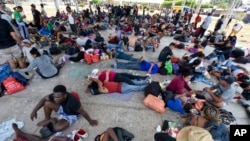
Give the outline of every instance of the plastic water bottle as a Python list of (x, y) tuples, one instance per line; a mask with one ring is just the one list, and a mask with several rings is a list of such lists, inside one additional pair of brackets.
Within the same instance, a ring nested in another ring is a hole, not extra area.
[(117, 63), (115, 63), (114, 66), (114, 70), (116, 73), (117, 69)]

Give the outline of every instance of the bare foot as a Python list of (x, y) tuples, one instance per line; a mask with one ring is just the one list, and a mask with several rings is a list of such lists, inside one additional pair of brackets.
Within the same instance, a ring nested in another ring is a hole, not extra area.
[(43, 127), (48, 125), (50, 123), (50, 119), (45, 119), (37, 123), (37, 126), (43, 126)]
[(20, 137), (19, 136), (20, 130), (15, 122), (14, 124), (13, 122), (12, 127), (13, 131), (14, 130), (16, 138)]

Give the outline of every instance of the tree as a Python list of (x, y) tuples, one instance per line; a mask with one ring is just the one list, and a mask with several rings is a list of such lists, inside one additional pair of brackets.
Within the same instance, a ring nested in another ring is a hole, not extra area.
[(100, 0), (92, 0), (93, 3), (98, 4), (100, 3)]

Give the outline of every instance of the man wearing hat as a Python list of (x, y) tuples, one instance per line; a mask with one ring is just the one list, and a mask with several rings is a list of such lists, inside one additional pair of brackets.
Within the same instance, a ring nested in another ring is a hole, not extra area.
[(42, 17), (41, 13), (37, 10), (35, 5), (33, 4), (31, 4), (31, 9), (33, 17), (34, 26), (37, 27), (37, 28), (39, 31), (42, 27)]
[(217, 85), (210, 87), (206, 87), (202, 90), (204, 91), (196, 91), (196, 94), (202, 94), (209, 103), (216, 107), (220, 108), (225, 106), (234, 98), (235, 94), (235, 89), (233, 85), (232, 84), (234, 83), (234, 79), (232, 76), (228, 75), (224, 76), (222, 76), (219, 78), (219, 82)]
[(12, 16), (12, 11), (7, 7), (6, 6), (4, 1), (0, 1), (0, 6), (1, 18), (4, 19), (10, 23), (12, 19), (11, 14)]

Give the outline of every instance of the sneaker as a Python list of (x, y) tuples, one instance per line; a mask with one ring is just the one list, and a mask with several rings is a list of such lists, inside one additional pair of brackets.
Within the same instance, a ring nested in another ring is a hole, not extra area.
[(156, 129), (156, 133), (157, 131), (158, 133), (162, 131), (161, 126), (159, 124)]
[(153, 81), (151, 80), (153, 79), (149, 78), (147, 80), (149, 84)]
[(151, 75), (152, 74), (146, 74), (147, 78), (146, 78), (149, 84), (152, 82)]
[(250, 107), (250, 105), (248, 104), (246, 100), (240, 99), (238, 101), (242, 106), (246, 108), (249, 107)]

